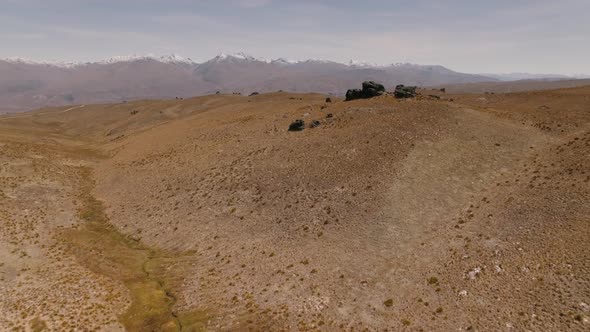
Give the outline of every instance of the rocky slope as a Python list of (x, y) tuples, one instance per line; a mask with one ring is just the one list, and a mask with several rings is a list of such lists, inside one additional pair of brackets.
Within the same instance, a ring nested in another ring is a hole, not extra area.
[[(590, 234), (589, 176), (590, 154), (590, 88), (503, 95), (452, 95), (401, 100), (386, 96), (365, 100), (325, 103), (326, 95), (274, 93), (254, 96), (216, 95), (191, 99), (87, 106), (69, 111), (63, 108), (0, 119), (3, 146), (27, 139), (25, 146), (54, 146), (92, 171), (77, 185), (62, 167), (46, 174), (66, 174), (63, 178), (51, 179), (54, 188), (66, 188), (61, 197), (82, 207), (82, 214), (76, 214), (76, 207), (57, 202), (65, 210), (52, 221), (69, 216), (65, 229), (76, 229), (86, 236), (82, 244), (58, 236), (55, 241), (81, 250), (59, 252), (69, 262), (78, 262), (76, 275), (95, 276), (98, 295), (103, 286), (116, 290), (110, 299), (112, 311), (100, 310), (93, 314), (115, 327), (133, 330), (157, 329), (258, 330), (321, 330), (496, 331), (500, 330), (585, 331), (590, 325), (590, 252), (584, 241)], [(11, 242), (2, 256), (0, 290), (15, 284), (14, 270), (21, 269), (22, 287), (36, 286), (34, 264), (52, 264), (51, 249), (30, 249), (28, 242)], [(2, 307), (3, 326), (31, 326), (33, 316), (51, 328), (70, 320), (67, 316), (22, 315), (36, 305), (53, 308), (51, 301), (31, 297), (27, 305)], [(9, 217), (19, 198), (41, 195), (10, 179), (21, 177), (18, 156), (7, 155), (2, 161), (12, 166), (2, 182), (5, 215)], [(121, 258), (107, 249), (119, 245), (127, 260), (145, 264), (137, 285), (126, 276), (136, 272), (113, 273)], [(295, 132), (286, 131), (293, 119), (318, 120), (320, 125)], [(89, 233), (81, 221), (85, 218), (114, 227)], [(14, 226), (3, 233), (2, 242), (27, 231), (27, 227)], [(94, 188), (89, 195), (67, 196), (68, 188)], [(65, 156), (43, 154), (43, 163), (64, 163)], [(166, 310), (148, 314), (140, 309), (161, 302)], [(28, 225), (26, 216), (12, 215), (11, 225)], [(144, 294), (166, 294), (146, 303)], [(10, 252), (36, 252), (35, 259)], [(14, 290), (4, 295), (14, 301)]]

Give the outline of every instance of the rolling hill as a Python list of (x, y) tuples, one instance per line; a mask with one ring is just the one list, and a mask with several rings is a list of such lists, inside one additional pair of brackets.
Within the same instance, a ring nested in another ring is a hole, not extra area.
[[(268, 93), (254, 96), (213, 95), (181, 100), (147, 100), (113, 104), (50, 108), (21, 114), (0, 117), (0, 300), (0, 330), (222, 331), (587, 331), (590, 323), (590, 203), (590, 87), (505, 94), (474, 94), (396, 99), (390, 95), (348, 102), (321, 94)], [(306, 129), (294, 133), (286, 130), (295, 118), (306, 121)]]

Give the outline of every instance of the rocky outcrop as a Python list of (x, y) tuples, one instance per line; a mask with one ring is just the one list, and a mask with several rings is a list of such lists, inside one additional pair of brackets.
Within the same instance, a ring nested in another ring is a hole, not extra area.
[(362, 83), (362, 89), (351, 89), (347, 91), (346, 96), (346, 101), (358, 99), (364, 99), (376, 97), (385, 94), (385, 87), (381, 84), (377, 83), (373, 81), (366, 81)]
[(289, 125), (289, 131), (300, 131), (304, 129), (305, 128), (305, 124), (304, 120), (298, 119), (294, 121)]
[(394, 92), (394, 96), (397, 98), (412, 98), (417, 96), (417, 92), (416, 91), (417, 87), (413, 86), (411, 86), (397, 85)]

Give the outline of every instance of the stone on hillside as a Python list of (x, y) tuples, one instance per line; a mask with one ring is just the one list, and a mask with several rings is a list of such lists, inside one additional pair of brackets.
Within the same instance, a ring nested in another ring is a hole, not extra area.
[(346, 96), (346, 101), (348, 101), (362, 98), (362, 90), (358, 89), (351, 89), (347, 91)]
[(366, 81), (362, 83), (362, 90), (356, 89), (351, 89), (347, 91), (346, 96), (347, 101), (358, 99), (365, 99), (380, 96), (385, 94), (385, 87), (381, 84), (371, 81)]
[(299, 118), (291, 123), (288, 130), (291, 131), (300, 131), (304, 129), (305, 127), (305, 122)]
[[(374, 91), (378, 93), (384, 93), (385, 91), (385, 87), (381, 84), (377, 83), (373, 81), (366, 81), (362, 83), (362, 90), (367, 92), (370, 91)], [(370, 95), (369, 98), (371, 97)]]
[(394, 92), (394, 96), (397, 98), (412, 98), (417, 96), (417, 92), (416, 91), (417, 87), (413, 86), (406, 86), (399, 84), (401, 85), (397, 85)]

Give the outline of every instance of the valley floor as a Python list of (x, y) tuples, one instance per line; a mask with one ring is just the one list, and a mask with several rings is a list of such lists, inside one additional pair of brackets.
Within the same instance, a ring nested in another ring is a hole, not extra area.
[[(402, 101), (386, 96), (362, 101), (324, 103), (325, 96), (278, 93), (250, 97), (222, 95), (170, 101), (147, 101), (46, 110), (0, 120), (0, 330), (31, 331), (53, 330), (212, 331), (363, 331), (584, 331), (590, 328), (590, 124), (590, 87), (561, 90), (500, 95), (458, 95)], [(319, 126), (294, 133), (286, 130), (291, 120), (319, 121)]]

